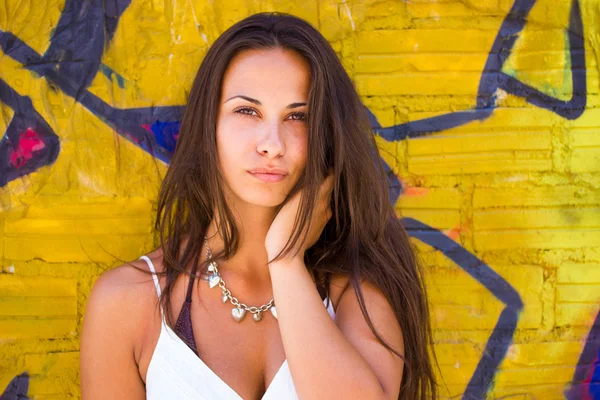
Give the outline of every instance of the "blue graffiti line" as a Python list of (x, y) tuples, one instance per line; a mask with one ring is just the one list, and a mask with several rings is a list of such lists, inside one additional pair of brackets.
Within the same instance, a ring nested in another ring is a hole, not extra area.
[(463, 399), (484, 399), (492, 383), (499, 366), (505, 356), (514, 334), (520, 313), (523, 309), (524, 305), (517, 291), (500, 275), (482, 261), (459, 244), (438, 230), (412, 218), (402, 218), (401, 222), (411, 237), (415, 238), (441, 252), (486, 288), (500, 301), (505, 304), (492, 333), (489, 338), (483, 353), (463, 395)]
[(569, 53), (571, 61), (571, 69), (573, 93), (570, 100), (563, 101), (547, 95), (503, 72), (502, 68), (512, 52), (514, 45), (526, 23), (528, 15), (536, 0), (516, 0), (503, 22), (498, 32), (490, 51), (479, 82), (476, 107), (470, 110), (460, 111), (388, 127), (375, 129), (375, 132), (387, 141), (396, 141), (405, 139), (409, 137), (417, 137), (457, 127), (477, 120), (482, 121), (491, 115), (495, 107), (495, 96), (498, 89), (523, 98), (532, 105), (547, 109), (567, 119), (577, 119), (585, 110), (587, 99), (585, 54), (582, 19), (578, 0), (574, 0), (571, 7), (568, 30)]
[[(393, 170), (387, 163), (378, 153), (374, 151), (373, 158), (376, 160), (378, 156), (383, 166), (384, 172), (388, 182), (388, 197), (392, 205), (396, 204), (403, 190), (402, 184), (400, 180)], [(372, 129), (382, 128), (376, 117), (367, 107), (365, 107), (368, 118)]]
[(28, 399), (29, 377), (28, 373), (24, 372), (11, 380), (4, 392), (0, 396), (0, 400), (15, 400)]

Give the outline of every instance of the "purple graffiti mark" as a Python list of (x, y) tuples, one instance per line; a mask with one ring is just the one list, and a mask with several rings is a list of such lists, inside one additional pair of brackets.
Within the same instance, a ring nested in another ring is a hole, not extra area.
[(600, 349), (597, 354), (596, 359), (594, 363), (594, 367), (593, 372), (589, 379), (587, 379), (585, 383), (587, 387), (590, 399), (596, 400), (600, 399), (600, 358), (599, 360), (600, 353)]
[(588, 400), (600, 400), (600, 313), (598, 313), (592, 326), (587, 336), (585, 345), (580, 355), (575, 372), (570, 385), (565, 391), (565, 397), (569, 400), (577, 400), (581, 399)]
[(582, 385), (585, 391), (581, 395), (579, 398), (586, 400), (600, 400), (600, 361), (599, 357), (600, 355), (600, 351), (597, 352), (596, 358), (592, 366), (591, 374), (585, 380)]
[(19, 140), (16, 146), (11, 146), (12, 144), (9, 139), (9, 148), (14, 147), (9, 151), (10, 163), (16, 168), (21, 168), (32, 158), (34, 153), (45, 148), (45, 144), (37, 132), (30, 128), (19, 135)]
[(29, 376), (27, 372), (25, 372), (12, 379), (3, 393), (0, 397), (0, 400), (24, 400), (29, 399), (28, 395), (29, 381)]
[(50, 38), (50, 44), (42, 57), (36, 57), (23, 64), (30, 70), (34, 71), (41, 76), (46, 76), (49, 70), (64, 78), (75, 93), (87, 88), (94, 78), (100, 66), (103, 52), (110, 42), (116, 29), (118, 20), (130, 3), (130, 0), (91, 0), (84, 2), (77, 0), (67, 0), (65, 4), (58, 22)]
[(500, 364), (504, 358), (512, 341), (520, 314), (525, 306), (518, 292), (502, 276), (498, 274), (483, 261), (456, 242), (438, 230), (412, 218), (402, 218), (401, 222), (411, 237), (415, 238), (441, 252), (450, 259), (481, 284), (500, 301), (506, 306), (501, 313), (491, 335), (488, 339), (482, 355), (463, 395), (463, 399), (485, 399)]
[(573, 0), (570, 13), (569, 25), (567, 30), (573, 91), (571, 99), (566, 102), (547, 95), (507, 74), (502, 71), (504, 64), (509, 57), (518, 38), (527, 22), (527, 18), (536, 0), (516, 0), (504, 20), (498, 32), (483, 69), (479, 84), (475, 109), (460, 111), (383, 128), (376, 129), (376, 133), (389, 142), (426, 135), (460, 126), (475, 121), (482, 121), (491, 116), (495, 108), (497, 90), (501, 89), (508, 93), (521, 97), (531, 104), (551, 111), (567, 119), (576, 119), (585, 111), (587, 100), (585, 49), (583, 35), (583, 24), (578, 0)]
[(131, 0), (104, 0), (104, 21), (106, 40), (108, 42), (110, 42), (114, 36), (114, 34), (118, 25), (118, 22), (121, 16), (130, 4)]
[(51, 128), (35, 110), (29, 97), (21, 96), (0, 78), (0, 100), (13, 110), (14, 114), (0, 142), (0, 186), (4, 186), (11, 181), (35, 171), (44, 166), (52, 164), (58, 156), (60, 146), (58, 138)]
[[(495, 107), (497, 90), (501, 89), (511, 94), (522, 97), (531, 104), (551, 111), (567, 119), (576, 119), (584, 112), (587, 100), (585, 55), (582, 20), (578, 0), (572, 0), (569, 19), (568, 36), (571, 74), (573, 82), (573, 93), (570, 100), (562, 101), (547, 95), (503, 72), (502, 69), (526, 23), (535, 0), (516, 0), (502, 23), (488, 56), (479, 84), (476, 108), (469, 110), (461, 111), (384, 128), (372, 123), (374, 132), (389, 141), (397, 141), (426, 135), (459, 126), (477, 120), (482, 121), (492, 114)], [(427, 243), (439, 250), (476, 279), (493, 294), (504, 302), (506, 307), (501, 313), (494, 329), (487, 342), (485, 350), (466, 388), (463, 399), (485, 399), (499, 366), (505, 357), (515, 332), (520, 312), (523, 307), (520, 297), (514, 288), (473, 255), (465, 256), (467, 250), (456, 244), (439, 231), (433, 230), (414, 220), (402, 219), (410, 235), (420, 240), (429, 239)], [(594, 345), (589, 352), (598, 355), (598, 346)], [(581, 382), (582, 378), (577, 377), (573, 383)], [(457, 258), (453, 257), (462, 252), (463, 256)], [(418, 229), (410, 229), (414, 224)], [(439, 245), (446, 242), (446, 246)], [(473, 270), (480, 272), (474, 274)]]

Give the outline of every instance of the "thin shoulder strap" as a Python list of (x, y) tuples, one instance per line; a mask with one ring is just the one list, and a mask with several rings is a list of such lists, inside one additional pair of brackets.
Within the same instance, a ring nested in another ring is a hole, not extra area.
[(186, 300), (184, 301), (191, 303), (192, 299), (192, 294), (193, 284), (195, 279), (195, 275), (197, 270), (196, 265), (195, 265), (192, 270), (192, 274), (190, 278), (188, 287), (186, 295)]
[[(161, 296), (161, 290), (159, 280), (154, 266), (152, 262), (147, 256), (143, 255), (139, 259), (144, 259), (148, 265), (149, 268), (152, 273), (152, 275), (159, 300)], [(162, 318), (164, 319), (164, 315), (163, 313), (162, 306), (160, 306), (160, 310)]]

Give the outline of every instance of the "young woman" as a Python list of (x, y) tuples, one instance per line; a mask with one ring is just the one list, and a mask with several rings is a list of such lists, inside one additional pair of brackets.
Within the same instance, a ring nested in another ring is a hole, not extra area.
[(156, 224), (161, 247), (139, 260), (105, 272), (94, 285), (88, 301), (81, 341), (81, 386), (84, 400), (99, 399), (427, 399), (437, 395), (429, 349), (431, 342), (427, 302), (421, 272), (407, 236), (389, 203), (385, 178), (366, 113), (350, 79), (327, 41), (309, 23), (286, 14), (256, 14), (232, 26), (215, 41), (203, 60), (191, 90), (174, 155), (161, 189)]

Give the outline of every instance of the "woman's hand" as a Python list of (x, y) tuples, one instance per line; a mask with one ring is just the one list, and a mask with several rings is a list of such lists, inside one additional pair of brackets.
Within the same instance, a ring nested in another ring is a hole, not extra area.
[[(293, 198), (282, 207), (271, 224), (265, 240), (265, 245), (269, 259), (271, 259), (278, 255), (286, 244), (292, 233), (293, 224), (299, 209), (300, 199), (302, 191), (298, 191)], [(290, 254), (292, 258), (298, 256), (303, 257), (306, 250), (315, 244), (320, 236), (322, 231), (332, 215), (332, 211), (330, 207), (330, 200), (333, 187), (333, 174), (330, 174), (320, 186), (318, 198), (316, 202), (311, 221), (308, 225), (308, 234), (304, 243), (300, 248), (294, 248)]]

